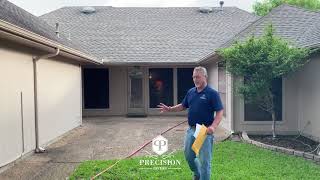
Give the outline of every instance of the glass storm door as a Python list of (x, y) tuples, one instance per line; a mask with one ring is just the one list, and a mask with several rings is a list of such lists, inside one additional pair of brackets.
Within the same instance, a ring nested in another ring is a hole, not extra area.
[(144, 84), (145, 86), (144, 79), (144, 72), (142, 68), (140, 67), (129, 67), (128, 70), (128, 115), (145, 115), (145, 109)]

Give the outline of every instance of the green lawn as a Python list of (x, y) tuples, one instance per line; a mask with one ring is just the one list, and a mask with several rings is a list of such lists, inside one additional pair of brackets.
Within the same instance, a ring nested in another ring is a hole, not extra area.
[[(320, 179), (320, 166), (312, 162), (299, 158), (271, 151), (258, 148), (250, 144), (238, 143), (236, 142), (226, 141), (221, 143), (215, 144), (214, 151), (214, 156), (212, 164), (212, 179), (242, 179), (246, 180), (251, 179), (287, 179), (304, 179), (309, 180), (316, 179)], [(99, 179), (163, 179), (167, 180), (174, 179), (191, 179), (192, 175), (183, 156), (183, 152), (179, 152), (169, 159), (181, 161), (180, 165), (177, 163), (170, 166), (162, 166), (165, 167), (182, 168), (180, 169), (167, 169), (163, 170), (145, 169), (140, 168), (151, 167), (146, 165), (139, 165), (142, 160), (146, 161), (153, 158), (139, 157), (121, 161), (108, 172), (104, 173)], [(87, 161), (81, 164), (70, 177), (72, 179), (87, 179), (109, 166), (113, 164), (116, 160), (111, 160), (109, 161)]]

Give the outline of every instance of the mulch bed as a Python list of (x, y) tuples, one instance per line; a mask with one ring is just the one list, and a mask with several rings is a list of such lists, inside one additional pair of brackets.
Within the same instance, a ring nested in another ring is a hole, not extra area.
[[(314, 150), (315, 149), (316, 149), (319, 144), (319, 142), (314, 141), (306, 137), (302, 136), (298, 136), (278, 135), (274, 141), (271, 135), (249, 135), (249, 138), (256, 141), (266, 144), (275, 146), (282, 147), (289, 149), (292, 149), (305, 152), (309, 152)], [(314, 151), (313, 154), (317, 154), (317, 151)]]

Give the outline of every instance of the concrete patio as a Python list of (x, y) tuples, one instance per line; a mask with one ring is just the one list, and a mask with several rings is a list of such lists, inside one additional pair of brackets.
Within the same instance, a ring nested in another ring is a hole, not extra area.
[[(74, 129), (46, 148), (47, 152), (42, 154), (33, 154), (18, 160), (6, 170), (0, 174), (0, 179), (8, 180), (23, 179), (29, 180), (34, 179), (45, 179), (47, 180), (66, 179), (82, 161), (89, 160), (98, 160), (117, 159), (125, 157), (145, 143), (167, 129), (185, 120), (185, 117), (158, 117), (134, 118), (112, 117), (84, 118), (82, 126)], [(162, 135), (169, 140), (169, 152), (180, 149), (182, 149), (184, 136), (187, 122)], [(216, 141), (224, 139), (228, 136), (220, 127), (215, 134)], [(137, 156), (145, 155), (151, 151), (151, 144), (135, 155)]]

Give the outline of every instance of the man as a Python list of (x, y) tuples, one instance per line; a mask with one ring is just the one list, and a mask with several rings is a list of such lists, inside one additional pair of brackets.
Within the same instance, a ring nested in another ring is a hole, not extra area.
[[(181, 104), (176, 105), (171, 107), (161, 103), (158, 105), (160, 112), (173, 112), (182, 111), (189, 108), (188, 115), (188, 120), (189, 128), (187, 129), (184, 146), (184, 151), (185, 157), (188, 163), (190, 168), (194, 174), (194, 179), (206, 180), (210, 180), (212, 154), (214, 137), (213, 134), (221, 121), (223, 116), (223, 108), (220, 97), (217, 91), (216, 91), (207, 85), (207, 77), (208, 79), (207, 70), (203, 67), (199, 66), (199, 67), (194, 68), (193, 75), (193, 80), (195, 87), (191, 88), (187, 93)], [(192, 149), (192, 145), (195, 139), (193, 135), (195, 131), (195, 127), (197, 123), (201, 125), (204, 124), (207, 128), (207, 136), (200, 150), (199, 154), (199, 158), (195, 156), (195, 152)], [(214, 111), (216, 114), (214, 117)]]

